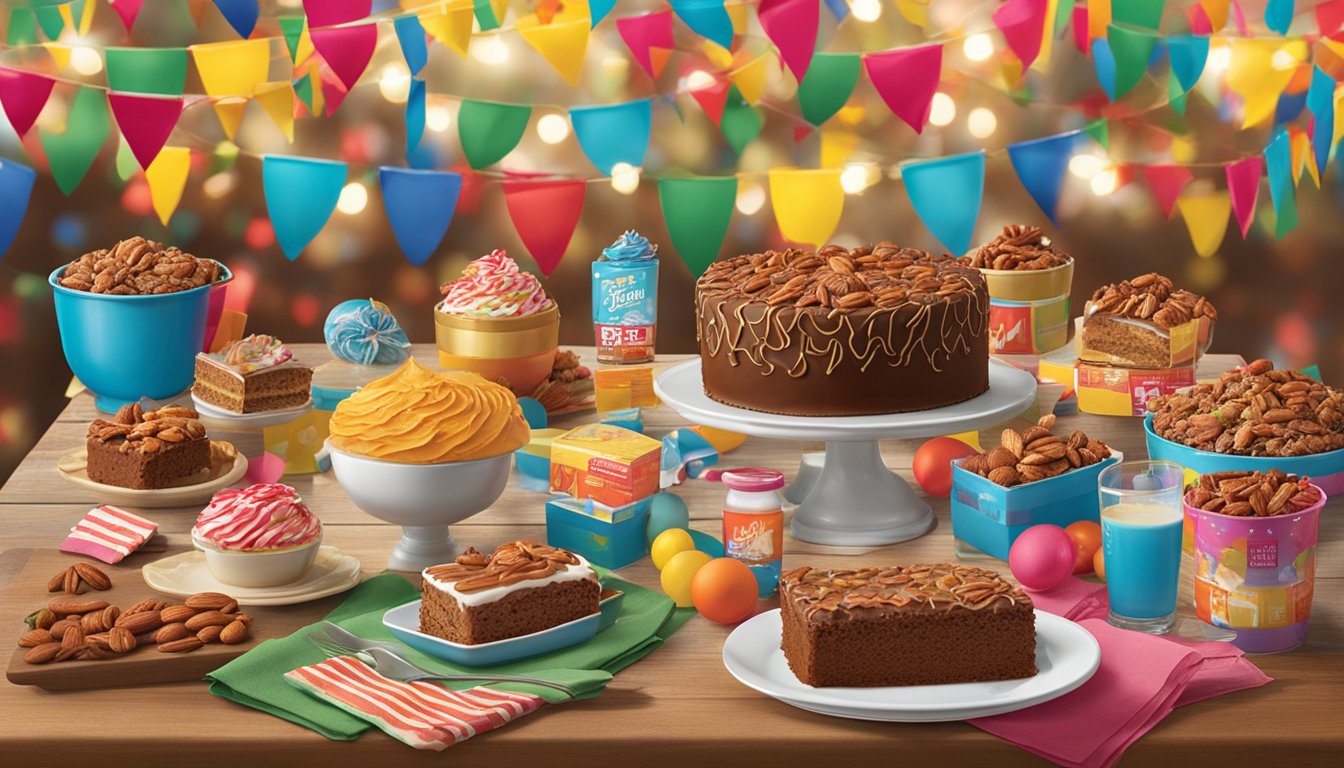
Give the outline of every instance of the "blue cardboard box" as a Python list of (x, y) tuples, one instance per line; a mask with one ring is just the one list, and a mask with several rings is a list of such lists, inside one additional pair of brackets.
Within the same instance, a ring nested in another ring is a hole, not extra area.
[(631, 564), (648, 555), (647, 526), (652, 503), (650, 497), (619, 507), (608, 507), (599, 504), (587, 505), (585, 500), (557, 496), (546, 503), (547, 544), (579, 553), (594, 564), (611, 569), (618, 569)]

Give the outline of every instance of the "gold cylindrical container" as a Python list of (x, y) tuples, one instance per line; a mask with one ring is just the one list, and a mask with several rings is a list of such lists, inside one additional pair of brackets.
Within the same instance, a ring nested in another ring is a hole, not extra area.
[(1075, 263), (1070, 259), (1066, 264), (1042, 270), (998, 270), (981, 268), (981, 272), (985, 277), (991, 298), (1008, 301), (1023, 302), (1044, 300), (1070, 295)]
[(436, 342), (441, 366), (446, 369), (475, 371), (491, 381), (504, 380), (516, 396), (530, 395), (551, 373), (557, 351), (560, 315), (553, 302), (549, 307), (532, 315), (500, 318), (454, 316), (435, 309)]

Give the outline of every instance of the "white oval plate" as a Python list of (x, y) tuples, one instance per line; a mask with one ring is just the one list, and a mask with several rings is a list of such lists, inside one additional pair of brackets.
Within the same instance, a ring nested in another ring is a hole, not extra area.
[(736, 628), (724, 643), (723, 660), (728, 671), (747, 687), (796, 707), (830, 716), (892, 722), (929, 722), (962, 720), (1006, 713), (1054, 699), (1081, 686), (1094, 674), (1100, 663), (1100, 648), (1092, 634), (1073, 622), (1039, 610), (1035, 611), (1037, 636), (1036, 661), (1039, 672), (1035, 677), (1017, 680), (937, 685), (861, 688), (857, 687), (816, 688), (800, 682), (790, 669), (780, 647), (781, 631), (780, 610), (759, 614)]
[(228, 411), (200, 400), (192, 393), (191, 398), (195, 409), (204, 419), (228, 423), (230, 426), (247, 427), (260, 427), (279, 426), (295, 420), (312, 410), (313, 402), (311, 398), (302, 405), (287, 409), (241, 414)]
[(185, 597), (201, 592), (223, 592), (237, 599), (241, 605), (268, 606), (298, 604), (349, 590), (361, 582), (361, 566), (356, 558), (342, 553), (335, 547), (321, 546), (311, 567), (298, 581), (273, 587), (251, 588), (222, 584), (213, 577), (206, 565), (203, 553), (194, 550), (155, 561), (142, 567), (142, 576), (147, 584), (155, 590), (172, 596)]
[(232, 465), (222, 464), (212, 467), (208, 478), (193, 484), (160, 489), (140, 490), (108, 485), (90, 480), (87, 473), (87, 454), (85, 446), (69, 450), (59, 458), (57, 464), (58, 473), (67, 481), (95, 493), (100, 503), (142, 508), (160, 508), (183, 507), (208, 503), (214, 494), (240, 480), (248, 470), (248, 459), (241, 454), (236, 452)]

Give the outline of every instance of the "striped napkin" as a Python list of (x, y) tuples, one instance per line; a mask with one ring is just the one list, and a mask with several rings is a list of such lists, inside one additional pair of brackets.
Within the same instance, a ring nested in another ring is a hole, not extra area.
[(86, 555), (110, 564), (119, 562), (146, 542), (157, 530), (157, 524), (118, 507), (107, 505), (100, 505), (87, 513), (75, 526), (59, 548), (63, 552)]
[(506, 724), (539, 708), (544, 702), (540, 697), (520, 692), (509, 692), (480, 687), (457, 691), (432, 682), (404, 682), (391, 680), (378, 674), (369, 666), (355, 657), (342, 656), (294, 669), (284, 675), (288, 683), (379, 728), (389, 735), (417, 749), (440, 751), (452, 745)]

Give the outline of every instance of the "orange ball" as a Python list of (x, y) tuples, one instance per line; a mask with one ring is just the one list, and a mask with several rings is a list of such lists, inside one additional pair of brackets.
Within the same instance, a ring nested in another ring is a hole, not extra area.
[(1095, 553), (1101, 548), (1102, 540), (1101, 526), (1096, 522), (1086, 520), (1073, 523), (1065, 528), (1066, 533), (1070, 536), (1077, 548), (1078, 552), (1073, 574), (1078, 575), (1088, 573), (1094, 569), (1093, 562)]
[(949, 437), (938, 437), (927, 441), (916, 451), (912, 464), (913, 475), (923, 490), (930, 495), (941, 498), (949, 498), (952, 486), (952, 474), (951, 461), (977, 453), (973, 447), (959, 440)]
[(1106, 581), (1106, 575), (1104, 563), (1104, 549), (1098, 548), (1095, 553), (1093, 559), (1093, 568), (1095, 573), (1103, 582)]
[(735, 559), (726, 557), (712, 560), (696, 570), (691, 583), (691, 596), (694, 605), (701, 615), (714, 622), (724, 624), (735, 624), (744, 620), (754, 613), (758, 597), (758, 586), (755, 576), (747, 565)]

